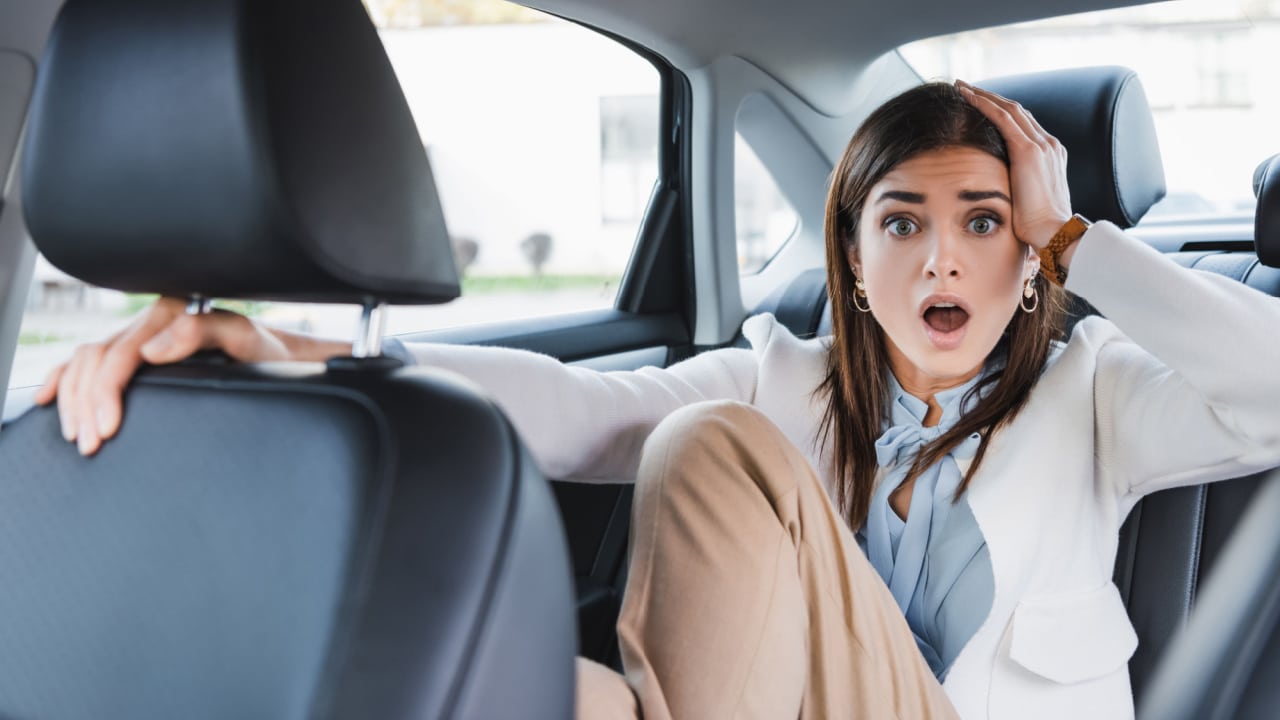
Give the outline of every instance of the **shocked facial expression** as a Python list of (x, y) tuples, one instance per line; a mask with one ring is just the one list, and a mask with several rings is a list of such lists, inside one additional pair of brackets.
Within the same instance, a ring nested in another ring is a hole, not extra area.
[(978, 149), (955, 147), (926, 152), (901, 163), (873, 186), (864, 204), (855, 245), (850, 249), (848, 258), (857, 278), (865, 283), (865, 303), (883, 329), (893, 370), (904, 385), (943, 388), (961, 383), (978, 372), (1020, 305), (1025, 281), (1038, 269), (1038, 257), (1011, 232), (1012, 209), (1008, 170), (1001, 160)]

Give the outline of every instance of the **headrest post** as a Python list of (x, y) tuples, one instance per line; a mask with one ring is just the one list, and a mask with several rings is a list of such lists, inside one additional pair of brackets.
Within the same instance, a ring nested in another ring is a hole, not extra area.
[(211, 313), (212, 307), (212, 299), (198, 294), (190, 296), (186, 309), (186, 313), (190, 315), (198, 315)]
[(381, 341), (384, 330), (385, 320), (385, 303), (368, 300), (363, 307), (351, 356), (358, 358), (378, 357), (381, 353)]

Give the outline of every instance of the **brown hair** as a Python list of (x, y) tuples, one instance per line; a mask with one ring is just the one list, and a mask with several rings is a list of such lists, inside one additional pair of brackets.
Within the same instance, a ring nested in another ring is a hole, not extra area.
[[(854, 277), (848, 261), (849, 251), (856, 247), (859, 220), (870, 189), (897, 165), (924, 152), (950, 147), (970, 147), (989, 153), (1008, 164), (1007, 148), (997, 128), (965, 101), (956, 88), (946, 83), (928, 83), (903, 92), (872, 112), (855, 133), (834, 172), (827, 203), (825, 225), (828, 290), (831, 299), (833, 338), (828, 355), (826, 376), (816, 392), (828, 397), (820, 442), (832, 441), (838, 507), (852, 527), (859, 527), (867, 515), (877, 468), (875, 445), (889, 416), (888, 357), (882, 329), (871, 313), (858, 312), (853, 305)], [(906, 479), (912, 480), (975, 432), (983, 436), (973, 461), (955, 494), (958, 500), (982, 462), (992, 434), (1013, 419), (1026, 402), (1048, 358), (1052, 341), (1061, 337), (1066, 303), (1064, 291), (1048, 282), (1040, 272), (1033, 283), (1041, 298), (1036, 313), (1016, 312), (993, 352), (1005, 355), (1005, 366), (984, 377), (962, 401), (968, 406), (971, 396), (981, 398), (952, 428), (922, 448), (914, 460)]]

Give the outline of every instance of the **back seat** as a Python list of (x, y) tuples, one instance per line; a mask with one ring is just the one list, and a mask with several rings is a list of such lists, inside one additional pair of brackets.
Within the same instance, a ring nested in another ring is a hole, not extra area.
[[(1258, 487), (1263, 475), (1253, 475), (1220, 482), (1172, 489), (1150, 495), (1137, 504), (1122, 526), (1114, 576), (1141, 642), (1129, 665), (1134, 695), (1141, 698), (1161, 656), (1177, 630), (1186, 623), (1200, 583), (1214, 565), (1243, 511)], [(1242, 248), (1238, 240), (1224, 238), (1223, 250), (1208, 249), (1168, 252), (1167, 256), (1186, 267), (1223, 275), (1275, 297), (1280, 297), (1280, 268), (1265, 266), (1260, 258), (1280, 267), (1280, 227), (1268, 233), (1270, 223), (1280, 223), (1280, 181), (1260, 195), (1253, 251)], [(759, 312), (771, 312), (798, 337), (817, 337), (831, 334), (831, 323), (824, 268), (806, 270), (755, 309)], [(1096, 310), (1076, 298), (1070, 325)], [(1050, 114), (1032, 108), (1034, 113), (1052, 131)], [(1263, 165), (1275, 164), (1274, 173), (1280, 178), (1280, 155)], [(1195, 247), (1207, 247), (1202, 240)]]

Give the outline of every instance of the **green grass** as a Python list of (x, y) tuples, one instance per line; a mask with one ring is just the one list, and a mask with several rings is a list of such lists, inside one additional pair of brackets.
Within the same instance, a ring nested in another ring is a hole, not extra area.
[(126, 294), (125, 306), (120, 311), (120, 315), (125, 316), (131, 316), (153, 303), (159, 296), (155, 294)]
[[(583, 289), (594, 290), (607, 288), (615, 291), (621, 279), (616, 275), (576, 274), (560, 274), (537, 277), (530, 275), (490, 275), (466, 277), (462, 280), (463, 295), (473, 295), (508, 292), (548, 292), (567, 289)], [(213, 303), (214, 307), (233, 311), (251, 317), (260, 315), (270, 303), (257, 301), (216, 299)], [(132, 316), (152, 304), (159, 296), (155, 294), (127, 294), (124, 307), (120, 311), (121, 316)]]
[(54, 343), (60, 342), (67, 339), (66, 337), (50, 333), (30, 331), (24, 331), (19, 333), (18, 346), (30, 346)]
[(462, 281), (462, 290), (464, 294), (476, 294), (521, 291), (551, 291), (565, 289), (595, 289), (607, 286), (616, 287), (619, 281), (618, 276), (608, 275), (545, 275), (541, 277), (535, 277), (531, 275), (518, 275), (514, 276), (483, 276), (465, 277)]
[[(257, 301), (215, 299), (212, 304), (216, 308), (230, 310), (251, 317), (259, 315), (269, 303)], [(127, 294), (124, 306), (119, 313), (124, 316), (132, 316), (154, 302), (159, 296), (155, 294)]]

